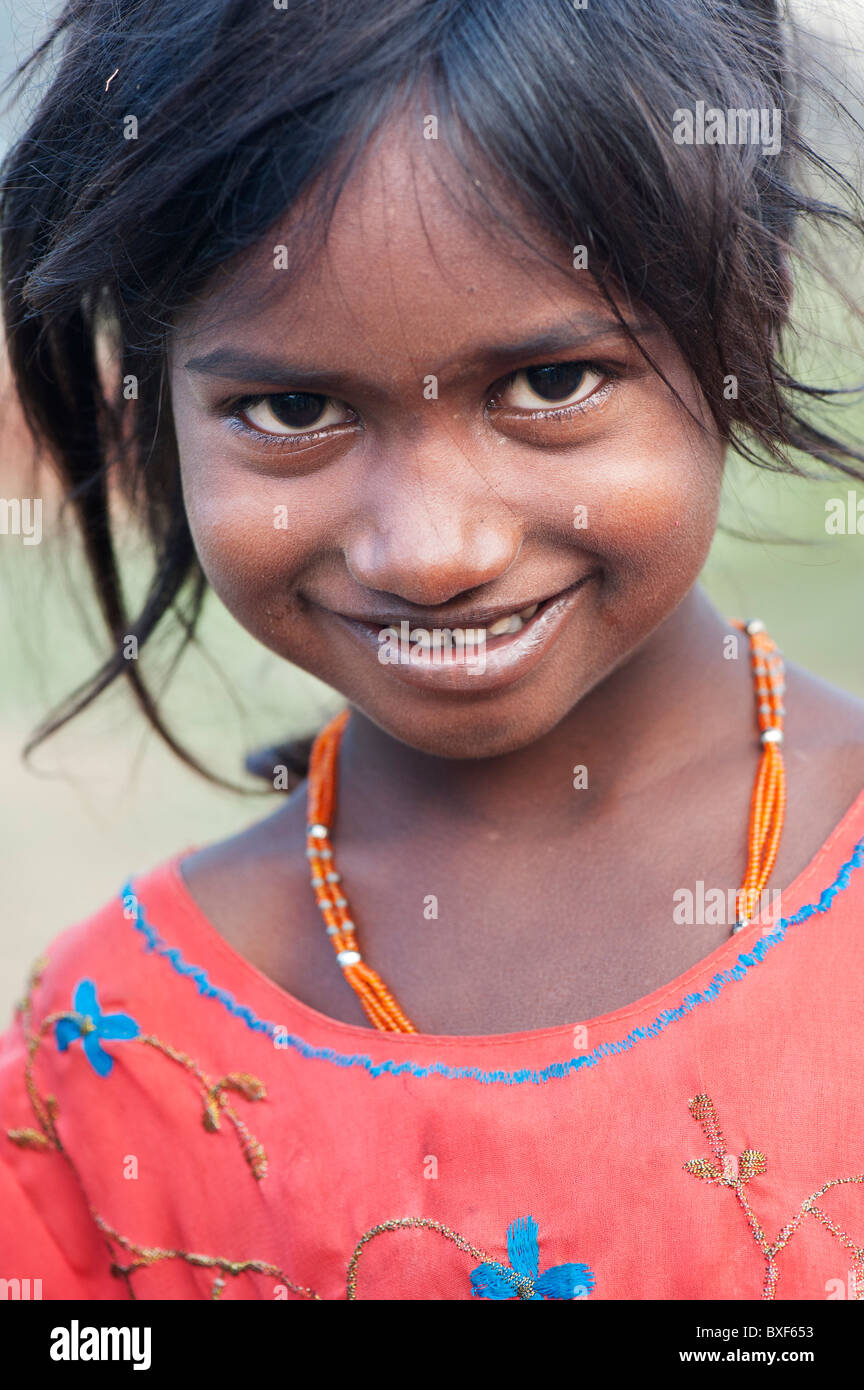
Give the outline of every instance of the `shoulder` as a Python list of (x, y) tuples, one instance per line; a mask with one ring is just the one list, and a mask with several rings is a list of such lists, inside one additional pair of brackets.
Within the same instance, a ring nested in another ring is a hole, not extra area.
[(334, 972), (332, 945), (321, 929), (320, 914), (310, 889), (306, 841), (305, 787), (300, 786), (276, 813), (230, 838), (207, 847), (183, 859), (182, 874), (186, 896), (214, 934), (232, 953), (284, 992), (331, 1017), (351, 1023), (366, 1023), (359, 1005), (351, 991), (345, 991), (340, 971)]
[(247, 900), (264, 867), (269, 873), (278, 875), (280, 868), (296, 864), (296, 851), (300, 850), (300, 858), (305, 862), (306, 837), (305, 784), (293, 792), (276, 811), (229, 837), (198, 849), (183, 858), (183, 880), (193, 887), (196, 899), (203, 897), (218, 898), (224, 903), (225, 897), (241, 896)]
[(864, 702), (792, 664), (787, 669), (784, 750), (788, 787), (786, 822), (776, 868), (777, 881), (788, 884), (807, 868), (821, 863), (828, 846), (835, 844), (840, 829), (860, 837), (864, 822)]
[(787, 710), (785, 748), (790, 767), (809, 768), (814, 781), (814, 789), (821, 782), (825, 795), (852, 798), (864, 787), (864, 700), (840, 689), (793, 664), (787, 670), (786, 706)]
[[(236, 835), (202, 848), (183, 859), (182, 876), (186, 891), (223, 939), (239, 954), (274, 979), (279, 977), (296, 934), (290, 927), (303, 925), (309, 894), (305, 800), (302, 789), (288, 798), (279, 810)], [(317, 940), (318, 917), (313, 911), (310, 921)]]
[[(835, 733), (845, 739), (864, 740), (864, 699), (835, 685), (794, 663), (787, 665), (787, 688), (789, 693), (794, 695), (800, 715), (809, 721), (815, 719), (822, 722), (823, 733), (830, 734), (830, 730), (823, 722), (829, 718), (836, 723), (834, 727)], [(795, 715), (795, 706), (790, 708), (790, 715)]]

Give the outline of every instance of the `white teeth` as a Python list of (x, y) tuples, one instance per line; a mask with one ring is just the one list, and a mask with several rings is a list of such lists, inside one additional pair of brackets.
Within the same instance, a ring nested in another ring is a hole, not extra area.
[(494, 637), (501, 635), (518, 633), (524, 625), (521, 616), (515, 614), (508, 617), (501, 618), (487, 628), (487, 636)]
[[(497, 620), (484, 629), (479, 627), (467, 630), (473, 633), (485, 633), (486, 638), (492, 638), (505, 635), (514, 635), (521, 631), (523, 627), (538, 611), (539, 603), (535, 603), (520, 611), (501, 618)], [(453, 644), (458, 648), (463, 648), (466, 644), (466, 629), (460, 628), (453, 628), (451, 632)], [(396, 627), (395, 622), (388, 625), (388, 627)]]
[(488, 626), (486, 630), (487, 636), (491, 638), (504, 635), (513, 635), (519, 632), (525, 623), (533, 617), (539, 608), (539, 604), (533, 604), (521, 611), (500, 619)]

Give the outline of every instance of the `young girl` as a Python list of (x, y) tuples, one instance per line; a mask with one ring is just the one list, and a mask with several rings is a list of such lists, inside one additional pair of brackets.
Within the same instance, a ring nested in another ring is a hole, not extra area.
[[(75, 0), (57, 26), (58, 69), (4, 172), (3, 227), (6, 327), (17, 388), (36, 437), (56, 463), (80, 522), (112, 656), (66, 717), (119, 677), (130, 682), (145, 716), (182, 753), (147, 688), (147, 642), (173, 611), (189, 640), (207, 585), (259, 642), (342, 693), (346, 711), (316, 738), (308, 778), (243, 834), (140, 870), (100, 912), (60, 936), (37, 967), (0, 1055), (1, 1274), (41, 1280), (43, 1298), (819, 1299), (864, 1277), (864, 707), (792, 666), (788, 674), (762, 623), (718, 616), (696, 583), (713, 538), (727, 447), (791, 472), (803, 452), (858, 479), (862, 458), (807, 411), (824, 393), (794, 378), (782, 354), (801, 221), (861, 224), (801, 183), (811, 154), (797, 125), (790, 41), (770, 0), (490, 1)], [(111, 535), (118, 506), (134, 507), (152, 543), (153, 577), (141, 608), (128, 609)], [(277, 750), (266, 773), (284, 789), (289, 759)]]

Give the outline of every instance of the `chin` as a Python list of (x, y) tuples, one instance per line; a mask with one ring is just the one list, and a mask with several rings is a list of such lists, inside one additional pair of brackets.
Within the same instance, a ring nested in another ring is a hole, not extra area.
[(539, 713), (535, 702), (529, 711), (524, 708), (504, 716), (491, 700), (470, 710), (461, 710), (393, 713), (375, 710), (357, 702), (365, 715), (388, 735), (417, 751), (432, 757), (453, 760), (479, 760), (510, 755), (528, 747), (548, 733), (565, 717), (569, 709), (551, 710), (544, 716)]

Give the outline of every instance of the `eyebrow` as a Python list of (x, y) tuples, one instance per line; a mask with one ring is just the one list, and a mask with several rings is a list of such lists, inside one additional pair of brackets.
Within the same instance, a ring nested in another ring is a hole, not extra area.
[[(509, 343), (495, 342), (470, 345), (438, 365), (437, 374), (457, 363), (498, 365), (517, 360), (535, 358), (569, 349), (577, 351), (603, 338), (630, 339), (659, 332), (659, 326), (648, 321), (626, 324), (606, 316), (582, 316), (576, 324), (564, 322), (553, 325), (532, 337)], [(334, 381), (361, 382), (359, 374), (337, 368), (327, 369), (231, 347), (219, 347), (207, 354), (187, 360), (184, 365), (187, 372), (240, 383), (277, 385), (300, 382), (307, 386), (321, 385), (332, 386)]]

